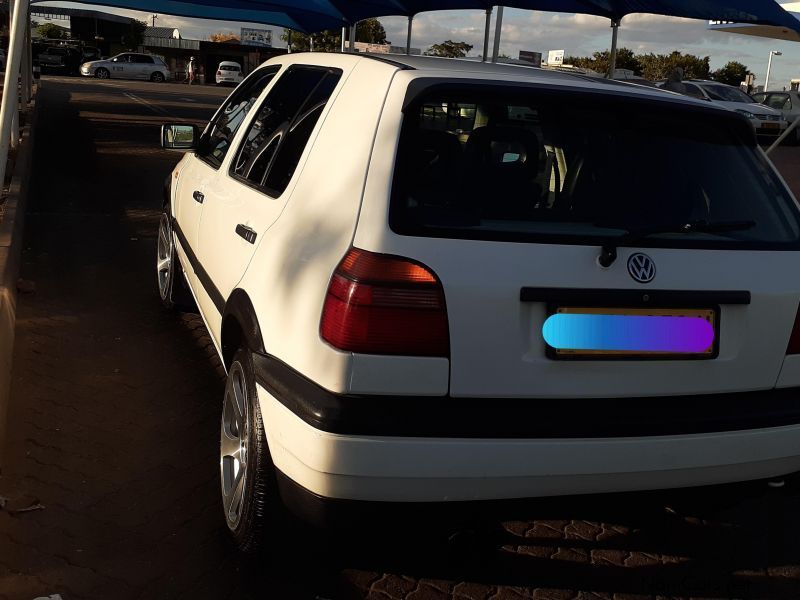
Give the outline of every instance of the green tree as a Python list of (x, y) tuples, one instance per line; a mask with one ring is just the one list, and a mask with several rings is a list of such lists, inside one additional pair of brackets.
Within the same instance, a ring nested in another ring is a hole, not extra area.
[(66, 29), (53, 23), (43, 23), (37, 27), (37, 31), (40, 36), (49, 39), (61, 39), (65, 37)]
[(674, 51), (668, 55), (658, 55), (651, 53), (639, 56), (638, 59), (641, 65), (641, 75), (647, 79), (652, 80), (666, 79), (675, 67), (682, 67), (684, 71), (684, 79), (708, 79), (710, 75), (710, 58), (707, 56), (703, 58), (689, 54), (683, 54), (678, 51)]
[(747, 66), (737, 61), (730, 61), (723, 66), (722, 68), (711, 73), (711, 78), (717, 81), (738, 87), (741, 83), (745, 81), (747, 76), (750, 72)]
[(125, 34), (121, 38), (121, 44), (128, 48), (133, 49), (142, 44), (144, 40), (144, 33), (148, 26), (146, 22), (134, 19), (131, 19), (129, 27)]
[[(315, 34), (311, 36), (297, 31), (291, 31), (292, 50), (298, 52), (311, 50), (311, 41), (313, 37), (313, 51), (338, 52), (341, 48), (341, 30), (326, 30)], [(361, 20), (357, 25), (355, 41), (380, 44), (388, 44), (385, 30), (377, 18)], [(289, 30), (285, 28), (279, 39), (288, 43), (289, 35)]]
[(378, 19), (372, 18), (359, 21), (356, 28), (356, 41), (377, 44), (391, 44), (386, 39), (386, 31)]
[[(313, 36), (313, 47), (314, 51), (330, 52), (338, 52), (341, 48), (341, 32), (334, 30), (327, 30), (315, 33), (311, 36), (295, 31), (291, 31), (292, 50), (296, 52), (308, 51), (312, 48), (310, 42)], [(285, 29), (281, 37), (284, 42), (288, 42), (289, 30)]]
[(447, 40), (439, 44), (433, 44), (424, 54), (431, 56), (457, 58), (462, 58), (466, 56), (469, 51), (473, 48), (473, 45), (463, 42), (455, 42), (451, 40)]
[[(590, 57), (578, 57), (570, 56), (564, 58), (563, 63), (586, 69), (589, 69), (598, 73), (604, 74), (608, 73), (610, 66), (610, 50), (596, 52)], [(616, 68), (632, 70), (637, 75), (641, 73), (642, 69), (639, 59), (632, 50), (622, 47), (617, 50)]]

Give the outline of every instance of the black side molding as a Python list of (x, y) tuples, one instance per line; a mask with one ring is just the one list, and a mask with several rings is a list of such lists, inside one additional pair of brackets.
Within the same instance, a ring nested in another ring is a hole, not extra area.
[(273, 356), (253, 353), (254, 377), (268, 392), (305, 422), (318, 429), (336, 434), (415, 437), (513, 439), (596, 438), (677, 435), (744, 430), (800, 424), (800, 388), (793, 388), (718, 394), (625, 398), (471, 398), (336, 394), (319, 386)]
[(520, 292), (520, 301), (525, 302), (534, 302), (578, 306), (625, 307), (698, 307), (720, 305), (750, 305), (752, 294), (748, 291), (696, 291), (636, 289), (593, 289), (571, 288), (545, 288), (523, 287)]
[(172, 221), (173, 229), (191, 264), (192, 268), (220, 314), (222, 314), (225, 308), (225, 300), (220, 292), (213, 283), (212, 279), (203, 267), (187, 240), (176, 219), (173, 216)]

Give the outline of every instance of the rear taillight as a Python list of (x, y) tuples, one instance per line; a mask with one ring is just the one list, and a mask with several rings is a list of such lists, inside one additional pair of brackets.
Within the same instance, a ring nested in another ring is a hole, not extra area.
[(320, 329), (321, 337), (337, 349), (359, 353), (372, 354), (449, 357), (449, 333), (444, 293), (440, 282), (432, 271), (419, 263), (400, 257), (377, 254), (352, 248), (337, 267), (330, 282), (322, 314)]
[(786, 353), (787, 355), (796, 354), (800, 354), (800, 307), (798, 310), (793, 326)]

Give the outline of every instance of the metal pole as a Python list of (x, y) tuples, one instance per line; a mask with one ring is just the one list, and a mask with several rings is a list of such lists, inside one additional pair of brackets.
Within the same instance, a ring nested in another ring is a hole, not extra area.
[(770, 51), (767, 70), (766, 75), (764, 87), (764, 92), (768, 91), (768, 88), (771, 70), (772, 61), (774, 53), (773, 51)]
[(18, 94), (18, 80), (22, 55), (22, 46), (24, 39), (24, 29), (27, 24), (27, 17), (29, 9), (29, 0), (16, 0), (11, 18), (9, 47), (0, 110), (0, 187), (4, 184), (6, 167), (14, 117), (17, 112)]
[(493, 51), (492, 60), (493, 63), (496, 63), (498, 58), (501, 35), (503, 14), (504, 6), (499, 6), (497, 10), (497, 14), (495, 22), (495, 31)]
[(350, 26), (349, 45), (349, 52), (353, 53), (356, 52), (355, 47), (355, 42), (356, 32), (358, 21), (357, 21)]
[(612, 41), (610, 55), (609, 72), (606, 77), (613, 80), (616, 67), (617, 55), (617, 40), (620, 21), (615, 19), (611, 21), (612, 35)]
[(32, 91), (32, 77), (31, 52), (30, 15), (28, 16), (24, 44), (24, 55), (21, 62), (22, 80), (22, 88), (23, 110), (26, 110), (31, 99)]
[(310, 48), (309, 50), (310, 52), (314, 52), (314, 41), (313, 34), (310, 34), (309, 37), (309, 44)]
[(484, 44), (483, 49), (482, 62), (486, 62), (488, 54), (489, 48), (489, 41), (490, 33), (491, 19), (492, 7), (491, 6), (486, 9), (486, 20), (485, 29)]
[(291, 53), (292, 51), (292, 30), (288, 28), (287, 33), (287, 53)]
[(411, 43), (412, 29), (413, 15), (408, 16), (407, 40), (406, 47), (406, 55), (410, 55)]
[(341, 36), (341, 52), (343, 53), (345, 52), (346, 44), (346, 39), (347, 31), (345, 26), (342, 27)]

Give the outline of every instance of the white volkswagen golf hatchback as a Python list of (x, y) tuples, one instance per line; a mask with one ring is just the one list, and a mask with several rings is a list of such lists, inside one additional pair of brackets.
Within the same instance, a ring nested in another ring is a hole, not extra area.
[(777, 477), (800, 470), (800, 215), (796, 201), (756, 143), (752, 128), (742, 115), (658, 90), (531, 68), (429, 58), (313, 53), (274, 58), (255, 71), (229, 96), (202, 134), (190, 125), (164, 125), (162, 143), (187, 152), (168, 179), (158, 242), (158, 282), (163, 304), (173, 306), (188, 291), (198, 306), (228, 374), (222, 409), (220, 456), (221, 492), (227, 524), (244, 551), (257, 548), (267, 518), (283, 503), (306, 514), (348, 501), (435, 503), (680, 487)]

